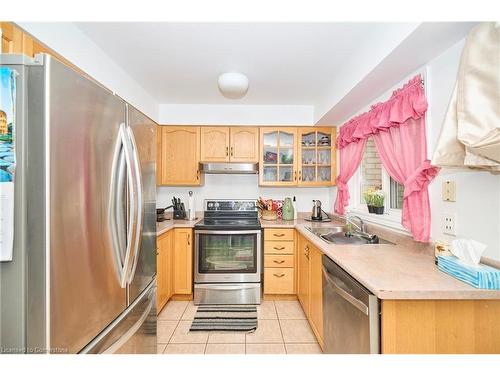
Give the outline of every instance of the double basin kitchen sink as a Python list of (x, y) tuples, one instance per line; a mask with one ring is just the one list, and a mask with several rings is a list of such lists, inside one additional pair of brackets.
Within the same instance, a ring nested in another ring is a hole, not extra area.
[(322, 239), (324, 241), (330, 244), (349, 245), (358, 245), (381, 244), (395, 244), (391, 242), (381, 238), (375, 235), (371, 235), (366, 233), (360, 233), (353, 231), (349, 231), (347, 227), (345, 226), (317, 227), (306, 226), (305, 228), (315, 235)]

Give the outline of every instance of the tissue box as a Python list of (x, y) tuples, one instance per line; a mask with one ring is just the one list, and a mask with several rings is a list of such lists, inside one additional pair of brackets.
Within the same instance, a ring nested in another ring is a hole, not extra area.
[(478, 266), (471, 266), (460, 262), (458, 258), (454, 256), (438, 256), (438, 269), (476, 288), (500, 290), (500, 270), (480, 263)]

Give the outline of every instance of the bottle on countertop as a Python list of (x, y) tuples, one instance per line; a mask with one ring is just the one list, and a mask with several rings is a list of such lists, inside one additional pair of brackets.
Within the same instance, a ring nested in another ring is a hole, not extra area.
[(297, 197), (293, 196), (293, 201), (292, 203), (294, 212), (293, 217), (294, 220), (297, 220), (297, 209), (296, 198)]

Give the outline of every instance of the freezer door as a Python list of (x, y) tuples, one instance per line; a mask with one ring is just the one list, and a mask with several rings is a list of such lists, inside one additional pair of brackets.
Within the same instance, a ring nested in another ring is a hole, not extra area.
[(46, 225), (47, 260), (50, 270), (47, 281), (46, 292), (50, 302), (47, 314), (47, 345), (52, 351), (77, 353), (126, 309), (126, 289), (120, 285), (120, 270), (118, 266), (123, 260), (124, 254), (114, 251), (112, 245), (112, 232), (109, 226), (110, 196), (116, 147), (119, 137), (120, 125), (126, 122), (125, 105), (123, 101), (93, 82), (54, 59), (47, 57), (45, 72), (45, 112), (41, 118), (45, 118), (45, 143), (47, 160), (45, 165)]
[(133, 250), (134, 255), (132, 268), (130, 273), (129, 286), (129, 303), (132, 303), (151, 281), (156, 273), (156, 144), (155, 140), (156, 134), (156, 125), (152, 120), (130, 105), (128, 105), (128, 128), (130, 137), (139, 169), (138, 175), (141, 180), (138, 185), (141, 190), (138, 198), (142, 200), (139, 205), (142, 210), (139, 220), (142, 225), (138, 241)]
[(96, 354), (100, 353), (109, 354), (155, 354), (157, 341), (156, 336), (156, 288), (154, 280), (118, 318), (87, 346), (80, 353)]

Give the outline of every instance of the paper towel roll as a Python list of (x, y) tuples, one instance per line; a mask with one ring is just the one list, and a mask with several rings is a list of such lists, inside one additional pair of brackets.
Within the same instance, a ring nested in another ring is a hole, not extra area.
[(188, 219), (190, 220), (194, 220), (195, 218), (195, 205), (194, 196), (192, 191), (189, 191), (188, 204)]

